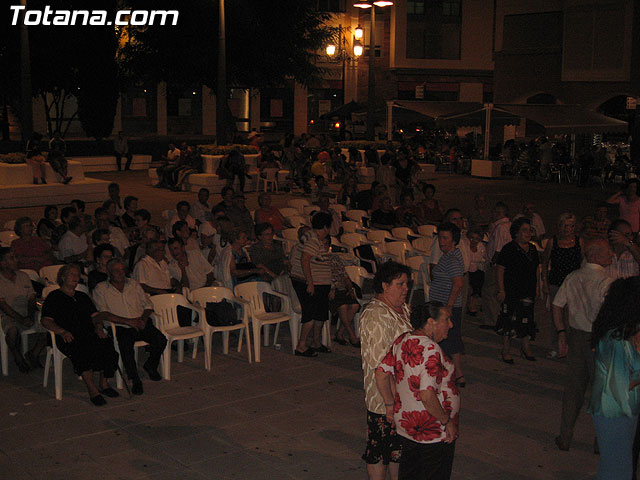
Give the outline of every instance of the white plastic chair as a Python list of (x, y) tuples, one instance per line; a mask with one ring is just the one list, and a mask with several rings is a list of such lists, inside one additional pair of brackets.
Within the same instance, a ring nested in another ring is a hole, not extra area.
[(345, 205), (337, 203), (330, 203), (330, 208), (334, 211), (340, 216), (345, 212), (347, 211), (347, 207)]
[(297, 208), (288, 207), (284, 207), (279, 209), (279, 210), (281, 214), (284, 218), (288, 218), (292, 216), (298, 216), (300, 212), (299, 212)]
[(43, 281), (35, 270), (29, 269), (20, 269), (20, 271), (24, 273), (28, 276), (30, 280), (34, 282), (43, 283)]
[[(277, 179), (279, 168), (265, 168), (261, 170), (258, 170), (257, 181), (257, 190), (260, 191), (260, 183), (262, 180), (263, 184), (264, 192), (267, 192), (270, 183), (272, 187), (272, 191), (278, 192), (278, 177)], [(261, 177), (261, 173), (265, 173), (265, 177)]]
[(413, 249), (424, 255), (429, 255), (431, 251), (431, 245), (434, 239), (430, 237), (420, 237), (415, 239), (411, 242)]
[[(120, 372), (124, 372), (123, 362), (120, 353), (119, 344), (117, 340), (116, 329), (116, 324), (104, 321), (104, 326), (111, 329), (114, 343), (114, 347), (118, 355), (118, 365), (119, 369), (115, 372), (116, 380), (116, 384), (118, 389), (123, 389), (124, 387), (123, 380)], [(134, 342), (134, 357), (136, 364), (138, 361), (138, 352), (140, 347), (144, 347), (148, 345), (148, 343), (144, 341), (141, 340)]]
[[(150, 297), (154, 307), (154, 312), (152, 315), (155, 325), (167, 338), (167, 343), (164, 353), (163, 364), (164, 378), (170, 381), (171, 359), (171, 345), (174, 341), (178, 341), (178, 363), (182, 362), (184, 355), (184, 345), (183, 341), (186, 339), (196, 339), (205, 335), (201, 326), (191, 326), (181, 327), (178, 322), (177, 307), (181, 306), (198, 313), (199, 309), (190, 304), (184, 296), (179, 294), (163, 294)], [(210, 343), (205, 345), (205, 368), (208, 363), (208, 359), (210, 355)], [(193, 353), (193, 358), (195, 358), (197, 351), (194, 344)], [(206, 322), (202, 317), (199, 323)]]
[(419, 226), (418, 227), (418, 233), (421, 235), (431, 237), (435, 236), (437, 231), (437, 227), (434, 225), (421, 225)]
[(398, 239), (405, 240), (407, 240), (409, 235), (410, 235), (415, 237), (420, 236), (411, 230), (413, 229), (406, 227), (396, 227), (391, 230), (391, 232), (392, 236)]
[[(59, 271), (63, 265), (56, 265), (46, 266), (41, 268), (39, 274), (40, 278), (44, 281), (46, 285), (57, 285), (57, 276)], [(44, 299), (44, 293), (43, 296)]]
[(313, 213), (316, 212), (320, 211), (320, 207), (317, 205), (307, 205), (303, 207), (303, 211), (304, 215), (309, 216)]
[(393, 235), (389, 232), (385, 230), (369, 230), (367, 233), (367, 238), (371, 241), (376, 243), (380, 243), (383, 242), (387, 238), (391, 239)]
[(373, 243), (364, 235), (359, 233), (344, 233), (340, 239), (341, 243), (353, 248), (357, 247), (361, 245), (369, 244)]
[[(235, 295), (249, 302), (250, 316), (252, 324), (253, 334), (254, 354), (255, 362), (261, 362), (260, 352), (261, 350), (261, 327), (284, 322), (290, 322), (290, 332), (298, 331), (295, 325), (291, 325), (292, 317), (289, 313), (290, 311), (290, 301), (287, 296), (273, 290), (270, 284), (266, 282), (247, 282), (239, 284), (235, 288)], [(282, 299), (282, 312), (266, 312), (263, 299), (264, 292)], [(297, 340), (292, 333), (291, 340), (294, 347)]]
[(356, 231), (360, 228), (360, 224), (358, 222), (352, 221), (348, 220), (350, 221), (343, 221), (342, 224), (343, 229), (345, 233), (356, 233)]
[(296, 198), (288, 200), (287, 205), (290, 207), (294, 208), (298, 211), (299, 215), (304, 213), (304, 206), (309, 205), (310, 205), (310, 203), (307, 199), (301, 198)]
[(4, 230), (11, 231), (13, 231), (15, 226), (16, 220), (14, 219), (12, 220), (8, 220), (4, 225)]
[(48, 385), (48, 380), (51, 363), (52, 358), (53, 360), (54, 377), (55, 391), (55, 397), (58, 401), (62, 399), (62, 363), (65, 358), (67, 358), (57, 347), (55, 334), (51, 331), (49, 331), (51, 342), (51, 346), (47, 348), (47, 352), (44, 370), (43, 386), (45, 389)]
[(293, 228), (297, 229), (296, 230), (300, 227), (304, 225), (308, 225), (309, 223), (308, 219), (305, 217), (298, 215), (290, 217), (288, 219)]
[[(235, 330), (243, 330), (246, 338), (248, 359), (249, 363), (252, 363), (251, 352), (251, 345), (249, 331), (249, 327), (248, 302), (241, 298), (236, 297), (230, 289), (223, 287), (202, 287), (191, 292), (190, 298), (193, 304), (200, 308), (200, 313), (201, 323), (205, 334), (204, 337), (205, 345), (211, 345), (213, 334), (221, 331), (223, 335), (223, 353), (228, 356), (229, 350), (229, 332)], [(205, 310), (207, 302), (219, 302), (224, 299), (242, 307), (242, 322), (235, 325), (227, 326), (212, 326), (207, 323)], [(242, 332), (240, 332), (237, 350), (239, 353), (242, 348)], [(211, 370), (212, 354), (210, 354), (208, 358), (207, 370)]]
[(411, 305), (414, 293), (417, 289), (420, 282), (423, 282), (424, 296), (425, 301), (428, 301), (429, 295), (429, 283), (428, 283), (425, 275), (426, 269), (426, 263), (428, 263), (428, 259), (423, 256), (415, 256), (406, 259), (406, 265), (412, 269), (411, 279), (413, 280), (413, 286), (408, 299), (408, 304)]
[(345, 216), (350, 220), (357, 222), (362, 225), (363, 223), (363, 218), (368, 218), (368, 214), (366, 211), (362, 210), (348, 210), (345, 212)]
[(408, 241), (402, 240), (403, 241), (390, 242), (384, 243), (384, 250), (385, 254), (391, 257), (396, 261), (403, 264), (406, 262), (406, 255), (407, 251), (411, 251), (410, 245)]
[(17, 234), (13, 231), (12, 230), (9, 230), (5, 231), (1, 231), (0, 234), (0, 245), (7, 247), (10, 247), (12, 242), (16, 239), (19, 238)]

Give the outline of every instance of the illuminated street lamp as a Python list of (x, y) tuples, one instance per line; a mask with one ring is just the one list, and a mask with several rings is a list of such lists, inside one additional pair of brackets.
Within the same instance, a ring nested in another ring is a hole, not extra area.
[(359, 24), (354, 31), (354, 39), (357, 40), (362, 40), (364, 32), (362, 27)]
[(336, 51), (336, 46), (333, 44), (329, 44), (326, 48), (326, 53), (328, 56), (332, 56), (335, 55)]
[(356, 57), (358, 57), (362, 56), (364, 49), (362, 43), (358, 42), (354, 44), (353, 52)]
[(392, 0), (357, 0), (352, 6), (364, 9), (371, 9), (371, 24), (370, 31), (369, 54), (368, 92), (367, 107), (366, 136), (368, 140), (375, 140), (375, 124), (374, 120), (375, 100), (375, 77), (374, 73), (375, 63), (375, 42), (374, 38), (375, 28), (375, 7), (384, 7), (393, 5)]

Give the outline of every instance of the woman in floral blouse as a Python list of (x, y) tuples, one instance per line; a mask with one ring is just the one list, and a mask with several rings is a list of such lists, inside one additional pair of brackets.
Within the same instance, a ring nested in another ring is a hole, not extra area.
[(388, 353), (376, 371), (376, 382), (385, 402), (387, 420), (395, 422), (397, 432), (402, 438), (402, 455), (400, 459), (399, 479), (420, 479), (441, 480), (450, 479), (458, 430), (460, 402), (459, 392), (454, 379), (454, 366), (450, 358), (443, 353), (438, 343), (447, 337), (449, 330), (452, 326), (450, 309), (439, 302), (432, 301), (414, 308), (411, 314), (411, 324), (414, 330), (403, 334), (396, 339)]

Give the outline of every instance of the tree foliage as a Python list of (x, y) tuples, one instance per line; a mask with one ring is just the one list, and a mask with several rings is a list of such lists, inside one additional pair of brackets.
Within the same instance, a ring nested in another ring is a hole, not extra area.
[[(288, 77), (309, 85), (321, 72), (315, 61), (315, 52), (333, 35), (333, 30), (325, 25), (331, 14), (316, 11), (316, 0), (227, 0), (225, 4), (227, 77), (229, 85), (248, 87), (261, 87), (281, 85)], [(187, 86), (201, 83), (215, 90), (217, 75), (218, 41), (218, 2), (214, 0), (193, 0), (177, 3), (171, 0), (129, 0), (129, 6), (138, 9), (179, 9), (178, 25), (153, 26), (138, 28), (129, 27), (130, 42), (122, 49), (121, 64), (129, 78), (142, 78), (154, 81), (164, 80), (173, 85)]]

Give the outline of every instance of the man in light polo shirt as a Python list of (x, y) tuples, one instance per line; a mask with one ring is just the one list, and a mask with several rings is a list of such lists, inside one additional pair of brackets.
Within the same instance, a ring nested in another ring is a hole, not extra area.
[(21, 332), (32, 327), (34, 323), (36, 310), (36, 295), (29, 278), (25, 273), (18, 270), (18, 262), (10, 247), (0, 247), (0, 318), (8, 347), (20, 371), (25, 372), (40, 365), (38, 357), (45, 345), (46, 336), (42, 334), (38, 334), (37, 342), (31, 350), (26, 353), (26, 360), (22, 356), (19, 346)]
[(157, 370), (159, 362), (167, 343), (165, 336), (157, 329), (149, 319), (153, 311), (153, 306), (148, 296), (143, 290), (139, 283), (126, 277), (126, 264), (120, 259), (111, 259), (107, 265), (109, 280), (98, 284), (94, 290), (93, 297), (98, 310), (107, 314), (107, 321), (117, 324), (116, 335), (121, 356), (128, 377), (132, 382), (132, 393), (140, 396), (143, 392), (143, 386), (138, 374), (134, 352), (134, 345), (136, 341), (144, 341), (148, 343), (150, 352), (149, 357), (142, 367), (153, 381), (160, 381), (161, 377)]
[[(591, 339), (592, 325), (597, 316), (606, 294), (613, 279), (608, 276), (607, 267), (611, 264), (613, 253), (606, 239), (594, 239), (585, 245), (585, 263), (581, 268), (570, 273), (562, 283), (553, 301), (553, 320), (558, 336), (558, 348), (559, 356), (567, 355), (568, 376), (563, 395), (560, 434), (554, 441), (560, 450), (569, 450), (574, 427), (584, 401), (585, 393), (589, 384), (594, 379), (595, 363), (595, 355), (591, 348)], [(565, 325), (563, 309), (568, 308), (568, 325)]]
[(81, 218), (77, 216), (73, 216), (69, 219), (67, 232), (61, 238), (58, 247), (58, 254), (60, 259), (66, 263), (82, 262), (86, 262), (89, 249), (87, 238), (84, 232), (84, 226)]
[(172, 282), (171, 275), (168, 265), (165, 259), (165, 248), (162, 242), (153, 240), (149, 242), (146, 247), (146, 254), (135, 266), (133, 274), (134, 279), (139, 282), (144, 291), (150, 295), (170, 293), (174, 293), (179, 286), (177, 280)]
[(168, 245), (170, 256), (168, 264), (171, 277), (179, 282), (182, 287), (188, 288), (192, 291), (199, 288), (212, 285), (214, 280), (213, 267), (204, 257), (199, 249), (193, 250), (185, 250), (183, 239), (175, 237), (168, 241)]

